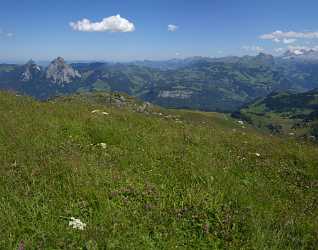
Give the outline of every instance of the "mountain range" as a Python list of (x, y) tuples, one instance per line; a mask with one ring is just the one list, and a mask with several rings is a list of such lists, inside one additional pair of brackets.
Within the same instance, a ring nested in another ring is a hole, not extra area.
[(298, 93), (308, 91), (318, 87), (318, 51), (291, 50), (279, 57), (261, 53), (257, 56), (229, 57), (217, 58), (197, 57), (164, 61), (142, 61), (127, 63), (106, 63), (102, 62), (86, 63), (76, 63), (68, 64), (61, 56), (54, 60), (46, 67), (39, 66), (32, 60), (24, 65), (0, 64), (0, 89), (16, 91), (43, 100), (59, 95), (66, 95), (77, 92), (109, 91), (122, 92), (165, 107), (195, 109), (210, 111), (232, 112), (257, 98), (262, 98), (275, 91), (294, 91)]

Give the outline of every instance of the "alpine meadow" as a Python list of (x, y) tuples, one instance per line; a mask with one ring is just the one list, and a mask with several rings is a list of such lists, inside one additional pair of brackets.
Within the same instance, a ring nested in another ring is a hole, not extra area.
[(309, 0), (304, 4), (270, 0), (262, 3), (249, 0), (239, 3), (232, 1), (203, 0), (199, 2), (181, 0), (163, 1), (79, 1), (75, 4), (68, 1), (49, 1), (31, 0), (27, 2), (10, 1), (2, 4), (0, 15), (0, 249), (29, 250), (167, 249), (318, 250), (318, 25), (316, 15), (317, 1)]

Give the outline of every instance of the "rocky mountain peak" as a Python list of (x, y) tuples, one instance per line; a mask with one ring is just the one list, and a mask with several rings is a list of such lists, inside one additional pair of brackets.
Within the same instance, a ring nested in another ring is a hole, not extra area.
[(63, 59), (65, 58), (59, 57), (58, 57), (51, 62), (53, 63), (66, 64), (65, 60)]
[(285, 52), (282, 56), (282, 58), (287, 59), (294, 59), (311, 60), (318, 60), (318, 51), (313, 49), (306, 49), (299, 48), (295, 49), (290, 49)]
[(27, 62), (25, 65), (35, 65), (36, 64), (35, 61), (34, 61), (31, 59), (28, 61)]
[(72, 68), (70, 65), (68, 65), (62, 57), (57, 57), (59, 58), (54, 59), (49, 65), (46, 71), (46, 79), (54, 83), (61, 84), (70, 83), (76, 79), (81, 77), (80, 73)]
[(41, 67), (36, 64), (33, 60), (29, 60), (23, 67), (23, 70), (21, 76), (21, 81), (26, 82), (36, 79), (40, 75), (42, 70)]
[(272, 55), (263, 53), (262, 52), (258, 54), (257, 57), (257, 58), (264, 59), (270, 59), (270, 60), (274, 58)]
[(283, 57), (292, 57), (302, 55), (306, 53), (306, 50), (301, 49), (293, 50), (290, 49), (286, 51), (283, 55)]

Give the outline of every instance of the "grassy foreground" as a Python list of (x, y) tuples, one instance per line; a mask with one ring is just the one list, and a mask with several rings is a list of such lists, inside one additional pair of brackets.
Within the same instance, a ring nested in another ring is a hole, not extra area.
[[(0, 93), (0, 249), (83, 249), (318, 249), (318, 147), (288, 139), (281, 139), (260, 134), (249, 128), (243, 128), (235, 121), (221, 114), (163, 110), (148, 114), (135, 112), (130, 109), (99, 105), (80, 98), (67, 98), (52, 102), (40, 103), (28, 98), (5, 93)], [(84, 230), (74, 229), (68, 224), (72, 216), (87, 224)]]

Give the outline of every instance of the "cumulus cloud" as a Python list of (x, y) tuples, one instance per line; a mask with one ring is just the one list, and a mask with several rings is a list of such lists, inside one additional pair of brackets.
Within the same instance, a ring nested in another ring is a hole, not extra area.
[(294, 43), (298, 40), (297, 39), (291, 38), (290, 39), (286, 38), (282, 39), (275, 38), (271, 40), (276, 43), (281, 43), (281, 42), (285, 44), (289, 44)]
[(296, 39), (292, 39), (294, 38), (288, 39), (286, 38), (281, 41), (285, 44), (291, 44), (296, 42), (298, 40)]
[(259, 46), (253, 46), (255, 45), (251, 46), (248, 46), (246, 45), (242, 47), (243, 50), (251, 52), (255, 52), (259, 53), (265, 50), (263, 49), (265, 48), (263, 48)]
[(120, 15), (115, 15), (117, 16), (112, 16), (102, 19), (102, 21), (98, 22), (93, 22), (88, 19), (83, 19), (79, 21), (73, 22), (70, 23), (70, 25), (73, 29), (74, 30), (84, 32), (132, 32), (136, 29), (135, 28), (134, 24), (126, 19), (121, 17)]
[(178, 30), (180, 28), (178, 26), (173, 24), (169, 24), (168, 27), (168, 31), (170, 32), (174, 32)]
[(268, 34), (264, 34), (260, 36), (260, 39), (267, 40), (271, 40), (275, 42), (281, 42), (281, 41), (288, 44), (288, 41), (292, 41), (291, 43), (296, 41), (296, 39), (318, 39), (318, 32), (299, 32), (291, 31), (285, 32), (278, 30)]

